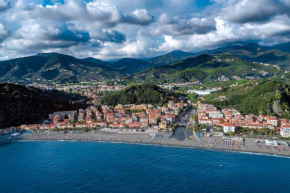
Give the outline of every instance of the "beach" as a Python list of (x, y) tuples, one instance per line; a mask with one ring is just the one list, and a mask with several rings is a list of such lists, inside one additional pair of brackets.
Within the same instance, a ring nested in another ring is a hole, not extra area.
[(275, 155), (290, 156), (290, 149), (288, 148), (281, 149), (273, 147), (260, 146), (256, 144), (255, 139), (249, 138), (244, 138), (244, 146), (238, 145), (232, 145), (234, 146), (225, 145), (222, 140), (222, 137), (198, 138), (188, 138), (184, 140), (180, 140), (172, 138), (170, 134), (160, 133), (156, 135), (152, 135), (143, 133), (119, 133), (103, 131), (76, 132), (71, 132), (66, 133), (62, 132), (42, 132), (34, 133), (27, 135), (22, 135), (13, 137), (7, 136), (0, 136), (0, 142), (28, 141), (94, 141), (112, 142), (133, 143), (153, 145), (160, 145), (182, 147), (207, 149), (228, 151), (232, 151), (247, 152), (268, 154)]

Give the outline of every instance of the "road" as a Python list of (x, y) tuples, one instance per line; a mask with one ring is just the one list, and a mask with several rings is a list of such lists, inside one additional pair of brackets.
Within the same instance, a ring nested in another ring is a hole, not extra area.
[(196, 110), (192, 108), (192, 109), (189, 110), (181, 117), (179, 123), (178, 121), (178, 126), (177, 128), (172, 136), (172, 138), (176, 138), (176, 139), (184, 141), (187, 138), (191, 135), (193, 135), (193, 131), (191, 130), (186, 129), (187, 124), (188, 125), (192, 125), (193, 124), (189, 123), (190, 118), (196, 113)]
[(189, 121), (191, 117), (195, 114), (196, 114), (196, 110), (193, 108), (189, 109), (186, 113), (183, 114), (178, 123), (178, 127), (186, 127), (188, 125), (192, 125)]
[(178, 127), (175, 131), (173, 135), (172, 134), (172, 138), (173, 138), (183, 141), (191, 135), (193, 134), (193, 131), (191, 130), (189, 130), (184, 127)]
[(186, 118), (189, 114), (190, 110), (187, 111), (181, 115), (181, 118), (179, 120), (178, 125), (177, 123), (178, 127), (181, 127), (186, 126), (187, 120), (187, 118)]

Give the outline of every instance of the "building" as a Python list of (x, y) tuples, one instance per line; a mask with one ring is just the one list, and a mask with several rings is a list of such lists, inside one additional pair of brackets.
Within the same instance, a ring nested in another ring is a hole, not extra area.
[(278, 146), (278, 145), (277, 141), (269, 140), (265, 140), (266, 145), (271, 146)]
[(153, 115), (149, 115), (149, 124), (154, 125), (158, 124), (157, 123), (157, 120), (155, 116)]
[(281, 127), (280, 131), (280, 135), (283, 137), (288, 138), (290, 137), (290, 125), (286, 125), (282, 127)]
[(223, 131), (224, 133), (235, 132), (235, 125), (229, 123), (225, 123), (223, 126)]
[(85, 111), (83, 109), (79, 109), (78, 121), (80, 121), (78, 122), (84, 121), (85, 117)]
[(138, 105), (134, 105), (136, 104), (132, 105), (131, 110), (146, 110), (147, 109), (147, 105), (146, 104)]
[(165, 121), (161, 121), (159, 124), (159, 128), (162, 129), (166, 129), (167, 127), (167, 122)]
[(61, 121), (62, 121), (67, 118), (71, 121), (74, 120), (77, 114), (77, 111), (63, 111), (59, 112), (54, 112), (53, 114), (49, 114), (49, 119), (52, 120), (55, 116), (59, 116), (60, 120)]
[(198, 120), (199, 124), (204, 124), (207, 125), (205, 124), (212, 125), (212, 119), (204, 118), (199, 118)]
[(194, 93), (198, 95), (199, 96), (203, 96), (211, 94), (213, 92), (218, 91), (215, 89), (207, 89), (205, 90), (188, 90), (187, 93), (189, 94), (193, 94)]
[(209, 118), (223, 118), (223, 113), (221, 111), (217, 110), (207, 110), (205, 111)]
[(60, 116), (59, 115), (55, 115), (53, 118), (53, 123), (55, 124), (60, 122), (61, 120)]

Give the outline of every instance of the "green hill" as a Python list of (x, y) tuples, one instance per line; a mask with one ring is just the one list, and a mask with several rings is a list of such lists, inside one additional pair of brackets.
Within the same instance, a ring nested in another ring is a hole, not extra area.
[(290, 53), (290, 42), (288, 42), (286, 43), (279, 44), (277, 45), (271, 46), (272, 49), (274, 49), (278, 50), (282, 52), (286, 52)]
[(105, 62), (99, 59), (98, 59), (91, 57), (86, 57), (88, 58), (80, 59), (82, 62), (93, 63), (100, 65), (105, 66), (109, 65), (109, 62)]
[[(221, 108), (234, 108), (244, 113), (248, 114), (252, 114), (259, 115), (259, 114), (266, 115), (274, 115), (283, 117), (290, 118), (290, 86), (286, 84), (280, 82), (274, 81), (266, 81), (268, 82), (263, 82), (258, 85), (248, 84), (243, 86), (233, 87), (227, 88), (221, 91), (219, 91), (205, 97), (206, 101), (205, 102), (213, 104)], [(228, 100), (219, 101), (217, 96), (226, 96)]]
[(198, 80), (204, 82), (217, 81), (219, 78), (224, 77), (230, 79), (234, 76), (239, 76), (240, 78), (244, 78), (248, 76), (254, 76), (258, 77), (273, 76), (274, 74), (278, 75), (283, 72), (273, 66), (268, 66), (258, 63), (251, 62), (233, 55), (229, 54), (225, 54), (213, 57), (212, 55), (203, 54), (193, 58), (188, 58), (184, 60), (167, 65), (159, 67), (153, 68), (148, 69), (136, 74), (135, 76), (130, 77), (133, 81), (140, 80), (138, 81), (153, 82), (183, 82), (196, 81)]
[(0, 128), (5, 127), (14, 126), (18, 126), (22, 124), (26, 124), (41, 123), (43, 120), (48, 118), (48, 114), (55, 111), (68, 110), (77, 110), (82, 105), (78, 105), (69, 103), (70, 100), (77, 100), (82, 98), (78, 96), (71, 96), (62, 92), (56, 91), (44, 91), (34, 88), (27, 88), (23, 86), (19, 85), (10, 84), (4, 83), (0, 83)]
[(50, 53), (46, 54), (38, 54), (38, 55), (21, 58), (14, 59), (0, 62), (0, 80), (4, 81), (21, 82), (75, 82), (90, 81), (94, 80), (98, 81), (105, 80), (122, 76), (121, 74), (106, 66), (105, 67), (106, 63), (100, 60), (90, 58), (84, 59), (78, 59), (71, 56), (55, 53)]
[(213, 56), (205, 54), (201, 54), (193, 58), (188, 58), (184, 60), (179, 61), (175, 63), (169, 64), (172, 68), (180, 70), (185, 70), (185, 69), (198, 67), (199, 65), (204, 64), (208, 62), (213, 60), (214, 58)]
[(154, 64), (156, 65), (154, 66), (160, 66), (176, 62), (187, 58), (196, 56), (196, 54), (188, 52), (185, 52), (180, 50), (177, 50), (170, 52), (166, 54), (152, 58), (153, 59), (148, 60), (149, 63)]
[(169, 100), (174, 100), (175, 102), (178, 98), (180, 96), (170, 91), (165, 90), (155, 85), (148, 84), (138, 85), (135, 84), (125, 89), (107, 95), (103, 98), (101, 102), (102, 104), (114, 106), (118, 104), (145, 104), (143, 103), (152, 104), (157, 104), (161, 105)]
[(250, 43), (252, 44), (242, 45), (236, 45), (224, 47), (223, 47), (210, 51), (205, 52), (213, 55), (230, 54), (244, 59), (250, 61), (260, 62), (278, 65), (283, 68), (290, 69), (290, 51), (289, 46), (288, 48), (289, 43), (280, 44), (272, 46), (260, 46), (259, 44), (255, 43)]
[(151, 67), (152, 67), (156, 66), (149, 63), (146, 61), (139, 59), (129, 58), (125, 58), (113, 63), (108, 65), (108, 66), (117, 71), (123, 74), (133, 74), (141, 71)]

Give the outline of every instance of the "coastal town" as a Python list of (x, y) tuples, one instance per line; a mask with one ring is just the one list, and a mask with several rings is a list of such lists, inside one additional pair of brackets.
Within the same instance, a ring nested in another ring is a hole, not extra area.
[(259, 152), (285, 154), (290, 151), (289, 142), (282, 140), (290, 137), (290, 124), (288, 120), (284, 119), (279, 119), (273, 116), (259, 116), (243, 114), (237, 110), (231, 108), (219, 109), (213, 105), (199, 102), (195, 104), (188, 100), (183, 100), (176, 102), (172, 101), (168, 101), (167, 105), (161, 106), (156, 106), (149, 104), (130, 104), (111, 106), (104, 105), (100, 106), (90, 106), (85, 109), (81, 109), (74, 111), (67, 111), (55, 112), (48, 115), (48, 119), (44, 120), (42, 124), (36, 124), (24, 125), (0, 129), (0, 140), (7, 140), (80, 140), (117, 141), (139, 143), (145, 143), (196, 147), (226, 149), (230, 150)]
[[(123, 103), (128, 99), (126, 94), (121, 97), (127, 98), (121, 102), (116, 102), (121, 93), (133, 93), (136, 87), (145, 88), (144, 84), (126, 85), (115, 83), (109, 85), (103, 84), (57, 84), (50, 86), (43, 84), (36, 84), (24, 85), (28, 89), (32, 87), (47, 92), (59, 91), (65, 93), (85, 97), (69, 102), (81, 104), (85, 108), (72, 109), (68, 108), (64, 111), (57, 111), (44, 115), (42, 121), (36, 124), (25, 124), (0, 129), (0, 141), (37, 140), (74, 140), (97, 141), (125, 142), (183, 146), (229, 150), (259, 152), (288, 155), (290, 150), (289, 140), (290, 136), (290, 121), (280, 116), (253, 114), (247, 114), (233, 108), (221, 108), (210, 103), (207, 96), (213, 96), (211, 102), (224, 102), (229, 100), (229, 96), (223, 90), (228, 89), (240, 89), (246, 87), (255, 87), (262, 86), (263, 82), (255, 81), (243, 82), (235, 82), (225, 85), (219, 85), (207, 87), (198, 81), (180, 83), (167, 83), (156, 86), (156, 90), (161, 89), (154, 103)], [(110, 95), (119, 96), (108, 100), (113, 105), (105, 104), (103, 99)], [(149, 96), (156, 91), (154, 89), (147, 92)], [(161, 102), (166, 96), (173, 97)], [(141, 98), (146, 101), (142, 93), (137, 100)], [(278, 95), (278, 89), (273, 94)], [(152, 85), (146, 88), (154, 88)]]
[(169, 131), (175, 128), (176, 119), (180, 113), (184, 111), (189, 105), (183, 101), (176, 103), (172, 101), (169, 101), (167, 106), (160, 107), (149, 104), (134, 105), (136, 104), (118, 105), (112, 108), (106, 105), (100, 106), (100, 109), (94, 106), (90, 106), (86, 109), (80, 109), (77, 111), (71, 111), (55, 112), (49, 115), (49, 119), (43, 121), (43, 124), (22, 125), (18, 127), (12, 127), (0, 130), (0, 134), (7, 134), (11, 132), (11, 130), (54, 130), (95, 129), (100, 128), (125, 129), (142, 129), (143, 132), (148, 128), (159, 130)]
[(197, 112), (198, 116), (198, 123), (213, 126), (222, 127), (224, 133), (233, 133), (237, 132), (237, 128), (246, 128), (256, 130), (256, 131), (265, 129), (279, 134), (283, 137), (288, 138), (290, 137), (290, 124), (288, 120), (284, 119), (279, 119), (273, 116), (267, 116), (259, 115), (259, 116), (243, 114), (237, 110), (230, 108), (218, 110), (217, 108), (212, 105), (208, 104), (199, 104)]
[[(55, 112), (49, 115), (47, 120), (44, 120), (42, 124), (36, 124), (24, 125), (2, 129), (0, 129), (0, 134), (7, 134), (14, 130), (52, 130), (50, 131), (65, 130), (94, 129), (106, 128), (128, 130), (139, 129), (145, 132), (148, 128), (159, 131), (161, 130), (171, 132), (178, 127), (181, 114), (188, 110), (192, 105), (190, 100), (189, 103), (183, 101), (176, 103), (172, 101), (168, 102), (167, 106), (160, 107), (149, 104), (140, 104), (142, 105), (128, 104), (124, 105), (120, 104), (114, 107), (103, 105), (98, 108), (94, 106), (90, 106), (86, 109), (80, 109), (77, 111), (69, 111)], [(258, 131), (267, 131), (267, 134), (280, 134), (281, 137), (286, 138), (290, 138), (290, 122), (285, 119), (279, 119), (273, 116), (265, 116), (261, 115), (257, 116), (250, 114), (243, 114), (236, 109), (228, 108), (220, 110), (214, 106), (209, 104), (198, 103), (193, 105), (196, 107), (196, 113), (191, 117), (191, 121), (184, 125), (189, 128), (194, 124), (205, 125), (203, 132), (208, 134), (206, 136), (211, 136), (213, 132), (221, 130), (225, 134), (230, 134), (232, 135), (241, 133), (240, 128), (246, 128), (253, 132)]]

